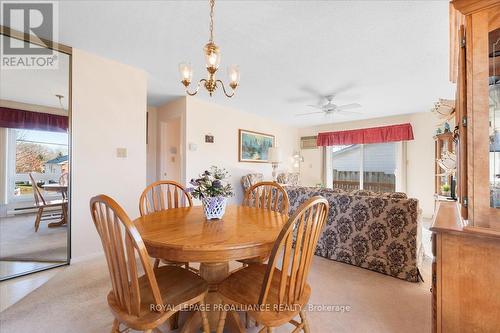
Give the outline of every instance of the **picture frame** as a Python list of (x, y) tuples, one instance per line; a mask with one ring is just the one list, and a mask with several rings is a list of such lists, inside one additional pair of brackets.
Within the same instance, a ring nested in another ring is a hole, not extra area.
[(275, 147), (276, 144), (274, 135), (264, 133), (241, 129), (239, 129), (238, 134), (238, 162), (263, 163), (269, 163), (267, 154), (269, 147)]
[(205, 135), (205, 143), (214, 143), (214, 136), (210, 134), (206, 134), (208, 135)]

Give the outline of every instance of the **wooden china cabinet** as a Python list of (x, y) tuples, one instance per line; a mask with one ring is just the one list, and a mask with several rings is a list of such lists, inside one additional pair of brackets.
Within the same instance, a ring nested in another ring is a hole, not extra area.
[(457, 168), (457, 202), (439, 202), (431, 230), (433, 234), (432, 294), (433, 332), (500, 332), (500, 133), (500, 0), (455, 0), (450, 2), (450, 79), (457, 84), (456, 103), (456, 121), (458, 134), (456, 138)]
[(435, 194), (437, 195), (441, 194), (442, 188), (443, 185), (447, 184), (451, 186), (451, 175), (445, 175), (445, 170), (442, 169), (437, 162), (437, 159), (441, 159), (444, 152), (455, 152), (455, 147), (453, 136), (453, 132), (448, 131), (440, 134), (435, 135), (434, 139), (435, 141), (435, 175), (436, 173), (435, 182)]

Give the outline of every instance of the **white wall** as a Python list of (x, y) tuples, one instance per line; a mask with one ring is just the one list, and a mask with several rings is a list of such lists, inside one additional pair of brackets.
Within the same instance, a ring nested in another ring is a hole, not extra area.
[[(435, 133), (438, 120), (431, 112), (423, 112), (412, 114), (372, 119), (349, 122), (330, 124), (299, 129), (299, 136), (305, 136), (316, 135), (320, 132), (337, 131), (405, 123), (411, 122), (415, 139), (407, 143), (407, 196), (419, 199), (419, 203), (425, 217), (432, 217), (434, 209), (434, 142), (433, 137)], [(313, 150), (301, 150), (305, 160), (301, 165), (301, 176), (304, 185), (312, 185), (323, 182), (322, 177), (322, 149), (315, 149)]]
[(148, 139), (147, 148), (147, 178), (147, 185), (157, 180), (156, 160), (157, 158), (157, 107), (147, 107), (148, 119), (147, 123), (148, 129), (147, 135)]
[[(138, 200), (146, 181), (146, 147), (145, 143), (147, 78), (143, 71), (117, 62), (102, 58), (78, 49), (73, 49), (72, 72), (72, 166), (71, 235), (72, 259), (77, 260), (102, 252), (102, 247), (90, 215), (89, 201), (92, 196), (103, 193), (112, 196), (127, 212), (132, 219), (138, 216)], [(116, 151), (118, 147), (127, 148), (128, 158), (116, 158)]]
[[(323, 163), (322, 157), (323, 155), (323, 148), (316, 148), (314, 149), (302, 149), (300, 153), (304, 160), (300, 164), (300, 171), (301, 185), (306, 186), (315, 186), (323, 183), (323, 173), (322, 175)], [(300, 134), (303, 130), (304, 129), (299, 129)], [(302, 133), (301, 136), (305, 136)]]
[[(265, 163), (238, 162), (238, 130), (243, 129), (275, 135), (277, 145), (282, 150), (283, 162), (279, 167), (277, 171), (294, 171), (291, 157), (294, 151), (298, 149), (297, 129), (292, 127), (279, 124), (272, 121), (267, 118), (244, 112), (228, 107), (203, 101), (197, 98), (187, 97), (186, 132), (186, 166), (185, 183), (213, 165), (226, 168), (231, 174), (231, 182), (235, 190), (235, 195), (230, 201), (234, 203), (240, 203), (243, 197), (242, 187), (240, 181), (241, 177), (249, 173), (264, 173), (264, 180), (272, 180), (272, 174), (271, 164)], [(210, 134), (214, 136), (214, 143), (205, 143), (205, 134)], [(197, 151), (192, 151), (188, 149), (190, 143), (197, 144)]]

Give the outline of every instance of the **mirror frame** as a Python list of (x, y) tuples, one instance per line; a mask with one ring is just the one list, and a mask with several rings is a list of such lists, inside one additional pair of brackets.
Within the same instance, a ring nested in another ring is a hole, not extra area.
[(0, 278), (0, 281), (4, 281), (18, 277), (59, 267), (69, 265), (71, 261), (71, 225), (72, 221), (71, 214), (72, 184), (72, 48), (66, 45), (54, 42), (50, 40), (40, 38), (34, 35), (24, 33), (6, 26), (0, 25), (0, 35), (16, 39), (54, 50), (69, 55), (68, 86), (68, 158), (70, 174), (69, 172), (68, 193), (68, 211), (67, 215), (68, 219), (67, 226), (67, 254), (65, 262), (51, 266), (27, 271), (9, 276), (4, 278)]

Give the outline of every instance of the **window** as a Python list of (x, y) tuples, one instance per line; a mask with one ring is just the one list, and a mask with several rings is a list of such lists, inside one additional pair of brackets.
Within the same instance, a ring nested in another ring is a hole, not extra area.
[(398, 166), (402, 160), (402, 143), (390, 142), (389, 143), (367, 144), (360, 144), (354, 145), (329, 147), (331, 156), (331, 166), (330, 164), (331, 175), (327, 178), (331, 179), (333, 188), (339, 188), (349, 191), (359, 189), (368, 190), (378, 192), (393, 192), (397, 190), (402, 190), (402, 185), (400, 180), (401, 176)]
[[(29, 176), (30, 172), (38, 185), (50, 183), (57, 183), (60, 177), (63, 173), (68, 171), (68, 137), (67, 133), (52, 132), (20, 129), (9, 129), (9, 171), (8, 175), (9, 193), (10, 200), (24, 200), (33, 198), (33, 191)], [(55, 192), (46, 192), (40, 187), (43, 196), (54, 196)]]

